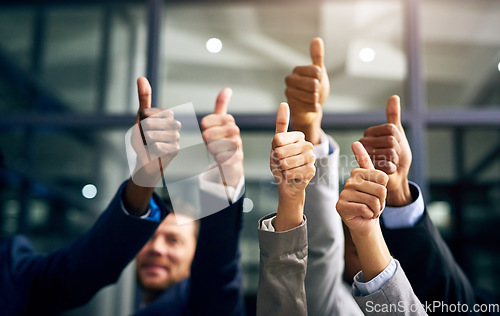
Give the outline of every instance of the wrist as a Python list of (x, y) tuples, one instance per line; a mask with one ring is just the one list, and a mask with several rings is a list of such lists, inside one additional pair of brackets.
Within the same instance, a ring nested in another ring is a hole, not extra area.
[(410, 188), (409, 183), (407, 178), (405, 178), (400, 185), (399, 185), (394, 189), (390, 189), (388, 188), (387, 192), (386, 205), (393, 207), (400, 207), (408, 205), (412, 203), (413, 199)]
[(356, 247), (362, 271), (366, 282), (370, 281), (383, 271), (389, 264), (391, 259), (390, 253), (384, 239), (379, 224), (377, 228), (371, 231), (367, 234), (358, 234), (351, 232), (353, 242)]
[(318, 145), (321, 141), (321, 131), (322, 112), (317, 112), (313, 113), (309, 113), (304, 116), (314, 115), (314, 118), (306, 118), (306, 119), (292, 116), (291, 122), (292, 130), (296, 131), (300, 131), (304, 133), (306, 141), (310, 142), (314, 145)]
[(222, 172), (220, 182), (221, 183), (225, 186), (229, 186), (235, 188), (236, 188), (240, 180), (243, 175), (243, 168), (242, 164), (238, 164), (238, 165), (233, 164), (233, 165), (226, 166), (222, 165)]
[(303, 216), (304, 198), (300, 199), (287, 199), (280, 197), (279, 199), (277, 212), (276, 217), (273, 223), (276, 232), (281, 232), (286, 231), (292, 229), (301, 225), (303, 220)]
[(137, 185), (130, 179), (129, 180), (124, 188), (122, 195), (122, 200), (125, 208), (130, 215), (136, 216), (140, 216), (145, 215), (147, 211), (149, 206), (150, 199), (153, 193), (155, 188), (146, 187), (142, 187)]

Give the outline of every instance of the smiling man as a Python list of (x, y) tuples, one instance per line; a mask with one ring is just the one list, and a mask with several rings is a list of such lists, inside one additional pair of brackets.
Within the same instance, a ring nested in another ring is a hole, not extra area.
[[(198, 222), (187, 216), (170, 213), (160, 225), (153, 236), (136, 257), (136, 269), (137, 279), (143, 291), (143, 304), (147, 305), (151, 303), (167, 289), (189, 277), (191, 266), (195, 252), (199, 226)], [(187, 223), (178, 226), (178, 221)]]

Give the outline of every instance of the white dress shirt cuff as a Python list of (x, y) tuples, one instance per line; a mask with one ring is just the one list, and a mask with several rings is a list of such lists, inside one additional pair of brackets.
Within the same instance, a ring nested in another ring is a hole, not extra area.
[[(134, 216), (127, 211), (125, 207), (122, 199), (120, 199), (120, 205), (122, 210), (125, 214), (129, 216)], [(148, 206), (148, 210), (147, 211), (144, 215), (139, 216), (135, 216), (140, 218), (142, 219), (145, 219), (149, 217), (151, 213), (151, 208), (152, 207)]]
[(324, 132), (322, 130), (320, 138), (320, 143), (316, 145), (314, 145), (313, 150), (314, 155), (318, 158), (327, 157), (329, 153), (329, 142), (328, 138)]
[[(273, 216), (273, 217), (266, 219), (262, 221), (260, 229), (264, 231), (275, 232), (275, 229), (273, 225), (273, 222), (276, 217), (277, 216)], [(304, 221), (301, 221), (303, 222), (299, 225), (298, 226), (302, 225)], [(296, 228), (296, 227), (293, 228), (289, 230), (292, 230)]]
[(395, 260), (392, 257), (389, 265), (380, 273), (374, 278), (368, 282), (365, 282), (364, 276), (362, 271), (357, 273), (354, 278), (353, 288), (355, 296), (366, 296), (376, 292), (382, 288), (394, 275), (396, 271), (397, 267)]
[(412, 203), (405, 206), (399, 207), (392, 207), (386, 206), (381, 216), (383, 224), (386, 228), (393, 229), (397, 229), (410, 228), (414, 226), (423, 216), (425, 207), (423, 198), (422, 193), (418, 185), (410, 181), (409, 182), (410, 186), (416, 187), (418, 193), (418, 197)]
[(225, 200), (230, 199), (232, 203), (236, 202), (242, 195), (244, 191), (244, 185), (245, 181), (244, 176), (241, 177), (236, 187), (226, 186), (218, 182), (220, 170), (216, 167), (214, 167), (209, 170), (201, 174), (199, 178), (200, 189), (206, 192)]

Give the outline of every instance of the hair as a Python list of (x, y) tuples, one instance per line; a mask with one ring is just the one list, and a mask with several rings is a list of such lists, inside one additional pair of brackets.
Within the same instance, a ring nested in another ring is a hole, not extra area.
[(177, 198), (172, 199), (169, 197), (165, 197), (167, 198), (163, 198), (163, 201), (172, 214), (176, 215), (174, 210), (172, 200), (175, 204), (178, 211), (178, 215), (184, 216), (193, 219), (195, 237), (198, 238), (199, 228), (199, 220), (196, 220), (199, 216), (198, 212), (192, 204), (188, 202), (183, 199)]

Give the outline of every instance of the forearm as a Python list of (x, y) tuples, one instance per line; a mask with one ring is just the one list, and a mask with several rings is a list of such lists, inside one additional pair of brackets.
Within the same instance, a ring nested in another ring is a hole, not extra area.
[[(196, 252), (191, 267), (190, 286), (191, 290), (190, 301), (190, 310), (193, 315), (211, 314), (216, 315), (241, 315), (244, 308), (242, 300), (242, 271), (239, 262), (239, 240), (242, 224), (242, 214), (244, 195), (239, 200), (222, 210), (200, 219), (200, 228)], [(213, 205), (216, 197), (201, 191), (200, 201), (202, 209), (207, 205)], [(222, 297), (225, 304), (219, 304)]]
[(126, 209), (130, 215), (138, 216), (142, 216), (147, 212), (152, 194), (154, 193), (154, 188), (147, 187), (143, 187), (136, 185), (130, 178), (123, 191), (123, 202)]
[(388, 188), (387, 195), (387, 206), (399, 207), (411, 204), (413, 201), (409, 183), (407, 178), (404, 178), (399, 185), (397, 185), (394, 189)]
[(305, 140), (310, 142), (314, 145), (320, 144), (322, 129), (321, 131), (321, 127), (322, 113), (315, 113), (316, 116), (311, 124), (300, 124), (301, 120), (292, 118), (292, 131), (299, 131), (303, 132), (305, 136)]
[(357, 250), (359, 260), (366, 282), (370, 281), (386, 268), (390, 262), (391, 258), (389, 251), (381, 232), (379, 225), (378, 227), (367, 235), (361, 235), (351, 232), (352, 238)]
[(259, 277), (259, 281), (257, 295), (257, 315), (307, 315), (307, 310), (306, 295), (304, 285), (304, 281), (306, 274), (308, 252), (307, 247), (307, 221), (305, 216), (301, 225), (285, 232), (273, 232), (262, 229), (263, 221), (273, 217), (273, 213), (263, 218), (259, 222), (259, 227), (258, 234), (260, 254)]
[(305, 192), (303, 191), (293, 198), (288, 198), (282, 194), (279, 194), (279, 198), (277, 214), (273, 224), (277, 232), (287, 231), (298, 226), (302, 224), (303, 218), (303, 212), (305, 196)]
[[(43, 296), (33, 295), (30, 305), (38, 308), (56, 311), (78, 306), (86, 302), (101, 288), (116, 281), (122, 270), (134, 257), (148, 240), (157, 228), (158, 222), (127, 215), (123, 210), (121, 204), (121, 195), (117, 194), (108, 207), (102, 214), (90, 230), (70, 245), (41, 258), (36, 264), (36, 268), (40, 273), (32, 287), (35, 293), (44, 292)], [(166, 216), (167, 211), (162, 209), (162, 219)]]

